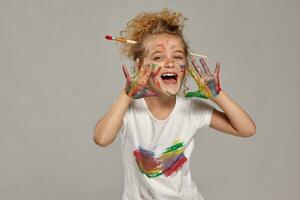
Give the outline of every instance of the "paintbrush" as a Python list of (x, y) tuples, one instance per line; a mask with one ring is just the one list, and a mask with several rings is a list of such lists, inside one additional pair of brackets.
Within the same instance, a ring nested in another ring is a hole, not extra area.
[(138, 43), (135, 41), (124, 38), (120, 37), (115, 37), (110, 35), (106, 35), (105, 38), (108, 40), (112, 40), (120, 42), (132, 43), (130, 44)]
[[(120, 42), (124, 42), (128, 43), (133, 44), (137, 43), (137, 41), (131, 40), (125, 38), (119, 37), (115, 37), (110, 35), (106, 35), (105, 38), (108, 40), (112, 40)], [(188, 54), (192, 56), (201, 57), (207, 57), (207, 56), (195, 53), (193, 53), (189, 51), (188, 50)]]

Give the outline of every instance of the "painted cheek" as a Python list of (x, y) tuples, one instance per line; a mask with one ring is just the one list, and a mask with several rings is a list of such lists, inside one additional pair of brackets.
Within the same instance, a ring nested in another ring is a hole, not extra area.
[(152, 69), (153, 71), (157, 71), (160, 66), (157, 64), (151, 64)]
[(182, 73), (181, 76), (180, 81), (180, 83), (181, 85), (185, 76), (185, 71), (180, 72)]
[(185, 71), (186, 65), (180, 65), (180, 71), (181, 75), (180, 80), (181, 82), (185, 76)]
[(180, 71), (183, 72), (185, 71), (186, 65), (180, 65)]

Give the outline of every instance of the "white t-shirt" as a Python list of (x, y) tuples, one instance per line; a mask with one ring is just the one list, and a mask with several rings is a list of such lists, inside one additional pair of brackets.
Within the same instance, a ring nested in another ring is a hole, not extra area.
[(209, 126), (213, 109), (211, 105), (199, 99), (189, 99), (177, 96), (175, 106), (167, 119), (163, 120), (156, 119), (149, 110), (144, 98), (134, 100), (130, 105), (124, 116), (123, 125), (120, 131), (121, 139), (121, 147), (124, 166), (124, 187), (122, 200), (139, 200), (143, 199), (150, 200), (204, 200), (191, 178), (189, 163), (194, 146), (193, 136), (201, 127)]

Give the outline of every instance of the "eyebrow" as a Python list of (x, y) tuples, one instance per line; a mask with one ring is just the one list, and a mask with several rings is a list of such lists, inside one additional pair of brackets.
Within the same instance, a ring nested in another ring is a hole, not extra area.
[(184, 54), (185, 53), (181, 50), (175, 50), (174, 53), (180, 53)]
[(151, 56), (157, 53), (162, 53), (162, 51), (158, 50), (156, 51), (155, 51), (152, 53), (151, 53), (150, 57)]
[[(177, 49), (179, 50), (176, 50), (172, 53), (178, 53), (185, 54), (184, 51)], [(158, 50), (157, 50), (152, 53), (151, 53), (150, 57), (151, 56), (157, 53), (161, 53), (164, 51)]]

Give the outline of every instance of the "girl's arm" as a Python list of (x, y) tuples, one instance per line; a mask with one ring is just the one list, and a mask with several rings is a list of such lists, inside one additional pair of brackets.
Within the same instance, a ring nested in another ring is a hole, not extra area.
[(238, 105), (221, 89), (219, 77), (220, 67), (219, 63), (216, 64), (215, 70), (213, 74), (210, 72), (209, 68), (203, 58), (199, 60), (203, 68), (203, 71), (199, 66), (194, 58), (192, 58), (192, 64), (194, 68), (189, 67), (188, 69), (191, 75), (196, 82), (198, 86), (198, 90), (194, 92), (189, 92), (184, 96), (189, 97), (196, 97), (201, 98), (210, 99), (218, 105), (224, 112), (221, 112), (215, 109), (213, 110), (210, 126), (211, 127), (217, 130), (234, 135), (242, 137), (248, 137), (253, 135), (256, 131), (256, 125), (247, 113)]
[(220, 107), (224, 112), (224, 113), (216, 110), (216, 108), (213, 112), (211, 120), (210, 127), (220, 131), (241, 137), (249, 137), (255, 134), (256, 130), (256, 125), (248, 114), (236, 103), (222, 90), (221, 90), (219, 94), (215, 97), (211, 97), (210, 99)]
[(133, 99), (133, 98), (128, 96), (124, 90), (123, 90), (119, 96), (108, 111), (107, 112), (97, 123), (94, 129), (94, 136), (93, 134), (94, 142), (98, 145), (104, 147), (112, 143), (116, 137), (116, 136), (118, 132), (122, 126), (123, 122), (123, 118), (125, 113)]
[(113, 104), (106, 114), (99, 120), (95, 127), (94, 132), (94, 142), (100, 146), (104, 147), (108, 145), (113, 142), (123, 123), (123, 118), (128, 107), (133, 99), (142, 98), (148, 96), (154, 96), (157, 94), (146, 87), (148, 80), (154, 69), (155, 69), (157, 73), (160, 69), (155, 67), (156, 66), (144, 65), (137, 60), (133, 77), (131, 77), (125, 65), (122, 66), (123, 70), (126, 80), (126, 84), (125, 88), (117, 99)]

